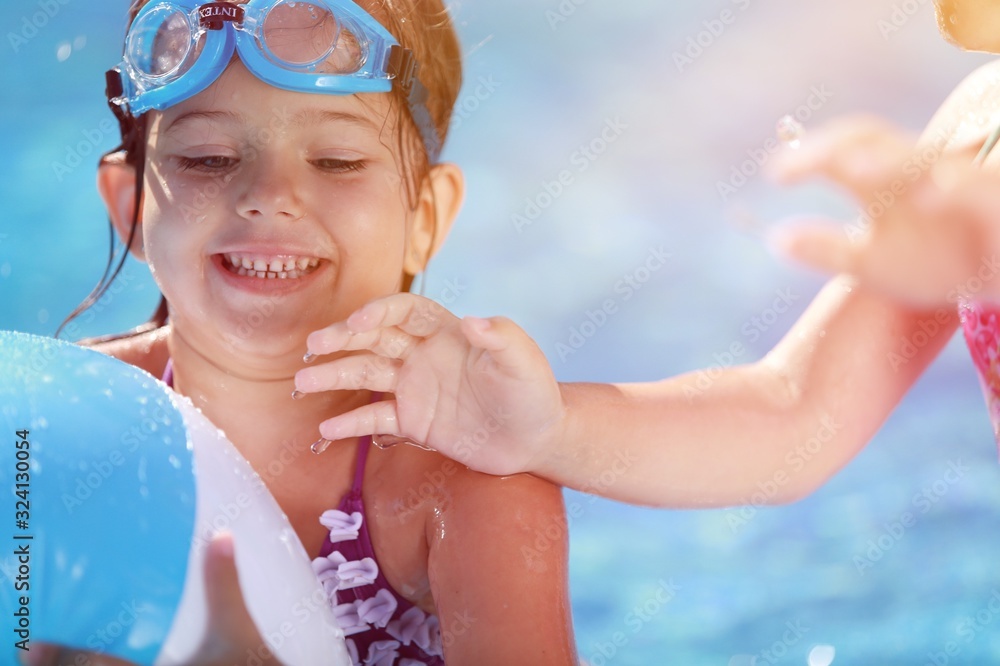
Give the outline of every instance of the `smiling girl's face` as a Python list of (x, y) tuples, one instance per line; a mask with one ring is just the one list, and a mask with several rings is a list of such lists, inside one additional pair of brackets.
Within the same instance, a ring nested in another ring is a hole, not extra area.
[(368, 300), (399, 291), (404, 272), (417, 273), (424, 265), (411, 243), (414, 214), (408, 205), (401, 167), (389, 146), (394, 146), (389, 94), (331, 95), (295, 93), (268, 86), (251, 74), (236, 60), (209, 89), (153, 117), (148, 138), (146, 178), (141, 227), (145, 258), (169, 304), (174, 330), (208, 354), (222, 340), (239, 351), (276, 357), (293, 351), (300, 356), (306, 334), (341, 319)]

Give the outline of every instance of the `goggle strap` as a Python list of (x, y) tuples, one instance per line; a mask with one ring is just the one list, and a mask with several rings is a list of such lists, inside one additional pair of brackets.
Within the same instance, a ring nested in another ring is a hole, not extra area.
[(436, 164), (441, 151), (441, 142), (434, 122), (427, 107), (428, 91), (419, 79), (413, 78), (408, 92), (407, 103), (411, 116), (427, 150), (430, 164)]
[(390, 48), (385, 70), (396, 86), (400, 87), (406, 95), (411, 116), (427, 149), (430, 164), (436, 163), (440, 153), (441, 143), (433, 120), (426, 105), (429, 93), (418, 77), (419, 65), (412, 51), (395, 43)]
[(245, 13), (243, 6), (234, 4), (229, 2), (212, 2), (200, 6), (198, 9), (199, 21), (200, 26), (209, 30), (221, 30), (227, 21), (237, 24), (243, 24)]
[(127, 112), (123, 109), (121, 104), (115, 101), (121, 99), (124, 94), (124, 89), (120, 68), (116, 67), (106, 72), (106, 95), (109, 106), (119, 123), (123, 128), (126, 121)]
[(398, 85), (408, 92), (413, 82), (416, 78), (419, 66), (412, 51), (397, 44), (395, 44), (390, 47), (388, 59), (386, 65), (386, 72), (396, 85)]

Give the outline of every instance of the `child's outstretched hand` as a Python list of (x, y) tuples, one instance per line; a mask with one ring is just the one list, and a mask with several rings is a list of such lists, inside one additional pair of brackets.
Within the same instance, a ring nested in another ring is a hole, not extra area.
[(798, 150), (787, 150), (771, 164), (771, 173), (786, 184), (822, 175), (847, 189), (860, 202), (862, 213), (858, 220), (845, 227), (817, 219), (773, 232), (770, 240), (784, 253), (815, 268), (832, 273), (848, 273), (889, 296), (920, 308), (955, 303), (958, 297), (1000, 300), (1000, 280), (991, 280), (1000, 269), (996, 256), (1000, 253), (1000, 177), (973, 164), (970, 155), (942, 153), (942, 141), (915, 143), (910, 136), (877, 118), (857, 117), (841, 120), (809, 134)]
[(458, 318), (439, 304), (417, 295), (401, 293), (371, 302), (355, 312), (346, 320), (311, 334), (307, 341), (309, 355), (319, 356), (347, 350), (358, 351), (297, 372), (296, 389), (304, 393), (333, 390), (363, 389), (393, 393), (396, 399), (372, 403), (321, 423), (320, 432), (328, 441), (371, 434), (401, 437), (444, 453), (478, 471), (502, 475), (536, 470), (552, 443), (560, 440), (565, 410), (559, 388), (543, 353), (525, 332), (507, 319)]
[[(219, 535), (210, 542), (205, 564), (207, 614), (210, 624), (206, 632), (206, 640), (201, 646), (197, 657), (184, 666), (230, 666), (236, 663), (245, 663), (250, 654), (256, 655), (255, 663), (265, 666), (282, 666), (280, 662), (271, 654), (247, 610), (239, 584), (231, 535)], [(83, 663), (92, 666), (133, 666), (129, 662), (107, 655), (78, 651), (53, 645), (35, 643), (22, 657), (22, 663), (28, 666), (66, 666)]]

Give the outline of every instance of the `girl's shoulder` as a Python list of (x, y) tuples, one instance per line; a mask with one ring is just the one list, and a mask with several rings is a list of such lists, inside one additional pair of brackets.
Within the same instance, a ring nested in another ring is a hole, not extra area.
[(385, 487), (393, 505), (408, 513), (427, 508), (432, 514), (457, 501), (478, 498), (484, 501), (493, 496), (515, 497), (518, 502), (531, 503), (533, 497), (560, 492), (560, 488), (548, 481), (529, 474), (520, 474), (502, 477), (481, 473), (470, 469), (461, 463), (438, 454), (403, 445), (398, 445), (386, 450), (373, 449), (371, 454), (377, 463), (376, 482)]
[(168, 325), (130, 335), (88, 339), (80, 341), (81, 345), (95, 350), (139, 368), (156, 377), (161, 377), (169, 356), (169, 351), (167, 347)]

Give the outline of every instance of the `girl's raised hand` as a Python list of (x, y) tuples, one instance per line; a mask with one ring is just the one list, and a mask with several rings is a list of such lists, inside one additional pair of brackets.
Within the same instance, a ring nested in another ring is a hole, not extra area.
[(953, 305), (960, 298), (1000, 300), (1000, 280), (992, 280), (1000, 268), (1000, 178), (974, 165), (970, 155), (944, 153), (941, 143), (926, 139), (916, 144), (911, 137), (889, 124), (869, 116), (840, 120), (810, 134), (798, 150), (788, 150), (773, 161), (770, 172), (786, 184), (814, 176), (824, 176), (848, 190), (861, 205), (861, 217), (846, 226), (815, 218), (771, 233), (771, 241), (780, 251), (821, 271), (853, 274), (866, 285), (917, 308)]
[(503, 475), (535, 470), (554, 442), (560, 441), (565, 412), (560, 390), (543, 353), (524, 331), (505, 318), (458, 318), (434, 301), (403, 292), (368, 303), (343, 322), (310, 334), (307, 343), (310, 357), (345, 351), (357, 351), (300, 371), (296, 374), (296, 389), (302, 393), (363, 389), (392, 393), (396, 399), (376, 402), (320, 423), (320, 433), (327, 441), (371, 434), (404, 438), (439, 451), (480, 472)]
[[(216, 536), (209, 544), (205, 565), (208, 626), (205, 634), (206, 639), (200, 647), (198, 655), (184, 666), (229, 666), (246, 663), (253, 657), (253, 663), (263, 666), (282, 666), (269, 650), (247, 610), (240, 586), (233, 554), (233, 544), (231, 534)], [(78, 664), (93, 666), (133, 666), (129, 662), (107, 655), (80, 651), (47, 644), (34, 644), (22, 658), (22, 663), (28, 666), (66, 666)]]

